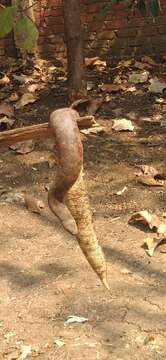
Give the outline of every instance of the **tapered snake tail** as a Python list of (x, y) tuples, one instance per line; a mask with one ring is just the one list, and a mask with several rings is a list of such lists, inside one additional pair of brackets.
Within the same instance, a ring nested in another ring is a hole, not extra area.
[(72, 187), (70, 188), (65, 197), (65, 201), (70, 211), (76, 222), (78, 230), (77, 238), (80, 247), (89, 263), (100, 279), (105, 287), (109, 290), (109, 286), (107, 282), (107, 273), (106, 264), (103, 252), (101, 247), (96, 236), (93, 224), (92, 215), (89, 203), (89, 200), (85, 183), (84, 178), (83, 168), (82, 167), (78, 178)]

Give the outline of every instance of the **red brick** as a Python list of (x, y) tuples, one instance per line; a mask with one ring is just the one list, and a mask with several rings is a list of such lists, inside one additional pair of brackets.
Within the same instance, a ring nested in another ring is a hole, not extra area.
[(126, 25), (127, 23), (125, 18), (121, 19), (119, 19), (108, 21), (109, 20), (105, 21), (104, 22), (104, 26), (108, 29), (112, 30), (116, 29), (120, 29), (126, 27)]
[(158, 35), (156, 36), (151, 37), (151, 42), (153, 45), (157, 45), (158, 46), (159, 44), (162, 49), (164, 46), (166, 52), (166, 35)]
[(154, 24), (154, 26), (149, 25), (151, 26), (144, 26), (137, 29), (137, 35), (140, 36), (153, 36), (157, 35), (157, 28)]
[(93, 41), (96, 37), (96, 35), (97, 37), (96, 32), (84, 32), (83, 36), (85, 41)]
[(104, 31), (101, 31), (96, 35), (98, 39), (103, 40), (111, 40), (115, 38), (116, 36), (115, 32), (108, 30)]
[[(96, 54), (105, 53), (124, 56), (135, 54), (144, 53), (149, 54), (156, 51), (157, 54), (162, 53), (166, 53), (166, 43), (165, 39), (166, 31), (166, 15), (164, 11), (156, 18), (155, 23), (152, 17), (143, 18), (140, 13), (141, 12), (136, 11), (136, 15), (132, 16), (130, 11), (126, 8), (125, 4), (121, 2), (117, 5), (113, 5), (108, 12), (105, 17), (99, 16), (100, 10), (109, 4), (110, 4), (110, 0), (81, 0), (81, 16), (83, 28), (87, 30), (84, 34), (84, 43), (88, 53)], [(45, 53), (54, 56), (57, 54), (65, 55), (65, 45), (63, 40), (64, 34), (63, 5), (63, 0), (40, 0), (34, 9), (35, 13), (36, 23), (41, 25), (40, 30), (39, 46), (42, 54)], [(0, 41), (0, 57), (4, 51), (3, 42)], [(166, 8), (166, 0), (161, 0), (162, 9)], [(11, 47), (10, 41), (7, 47)]]
[(44, 16), (48, 17), (46, 16), (58, 17), (62, 17), (63, 19), (63, 13), (62, 8), (49, 8), (44, 11)]
[(51, 0), (49, 1), (50, 5), (50, 6), (63, 7), (63, 0)]
[(157, 27), (159, 35), (160, 34), (166, 34), (166, 21), (165, 24), (161, 25), (160, 25)]
[[(144, 20), (146, 19), (142, 17), (143, 18), (139, 18), (131, 17), (133, 18), (129, 18), (127, 21), (127, 27), (137, 28), (142, 27), (146, 24), (148, 23)], [(153, 22), (152, 23), (153, 25)]]
[(4, 56), (5, 54), (5, 48), (3, 47), (2, 49), (0, 46), (0, 56)]
[(103, 27), (104, 26), (103, 22), (100, 22), (96, 20), (94, 20), (90, 25), (89, 23), (88, 29), (91, 31), (97, 31)]
[(93, 4), (89, 4), (91, 5), (87, 6), (87, 9), (86, 9), (88, 13), (96, 13), (94, 14), (99, 13), (97, 12), (101, 10), (103, 6), (102, 7), (101, 3), (97, 3)]
[(161, 24), (165, 25), (166, 23), (166, 15), (162, 15), (164, 16), (159, 16), (155, 19), (155, 23), (158, 25), (162, 25)]
[(119, 31), (117, 31), (117, 36), (121, 38), (135, 37), (137, 35), (136, 28), (122, 28), (124, 29), (119, 29)]
[(94, 19), (94, 15), (92, 14), (83, 14), (82, 13), (81, 18), (82, 23), (88, 23), (93, 21)]

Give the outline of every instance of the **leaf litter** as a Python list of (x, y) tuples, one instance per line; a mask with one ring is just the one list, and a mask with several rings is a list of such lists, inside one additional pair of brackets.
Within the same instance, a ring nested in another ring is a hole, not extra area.
[(158, 170), (151, 166), (147, 165), (138, 165), (138, 166), (141, 170), (142, 171), (136, 174), (138, 177), (138, 182), (144, 185), (151, 186), (156, 186), (163, 187), (165, 182), (164, 181), (164, 174), (160, 173)]
[(20, 154), (27, 154), (33, 151), (35, 147), (35, 143), (34, 141), (30, 139), (31, 140), (21, 141), (23, 142), (18, 142), (14, 144), (9, 146), (9, 148), (15, 152), (15, 153)]
[(25, 106), (26, 105), (31, 104), (29, 103), (34, 103), (38, 99), (37, 95), (32, 93), (33, 92), (27, 92), (26, 94), (25, 92), (15, 105), (15, 108), (18, 109), (19, 109)]
[(154, 252), (158, 245), (164, 241), (166, 237), (166, 223), (163, 222), (160, 218), (160, 217), (155, 214), (152, 214), (146, 210), (143, 210), (132, 215), (129, 220), (129, 224), (141, 223), (142, 224), (146, 226), (148, 226), (151, 231), (156, 232), (157, 237), (151, 237), (149, 236), (144, 239), (144, 243), (146, 246), (146, 251), (149, 256), (153, 256)]
[[(131, 67), (132, 68), (133, 65), (131, 64), (132, 62), (130, 61), (131, 68), (130, 69), (128, 69), (127, 70), (127, 66), (126, 67), (127, 71), (128, 70), (129, 70), (129, 74), (132, 70)], [(128, 274), (128, 270), (127, 269), (123, 269), (122, 274), (124, 270), (124, 274)], [(153, 171), (151, 172), (153, 173), (148, 175), (145, 170), (145, 174), (148, 176), (151, 175), (155, 177), (155, 174), (154, 176)], [(146, 90), (147, 90), (146, 85), (144, 84), (140, 86), (144, 87), (142, 88)], [(112, 97), (112, 93), (110, 96), (108, 93), (109, 101), (113, 100), (111, 99)], [(135, 87), (137, 90), (137, 86), (139, 86), (139, 82), (138, 85), (137, 83)], [(160, 224), (158, 227), (158, 233), (160, 229)], [(127, 79), (128, 75), (127, 74), (125, 81), (129, 80)], [(121, 90), (121, 92), (123, 91), (127, 91), (125, 90)], [(140, 65), (138, 64), (137, 64), (138, 67)], [(39, 90), (34, 90), (37, 91)], [(136, 66), (136, 62), (135, 65)], [(141, 60), (142, 62), (142, 59)], [(141, 70), (141, 67), (140, 68)], [(32, 88), (33, 90), (33, 87)], [(157, 177), (157, 174), (156, 175)]]
[(130, 120), (123, 118), (122, 119), (118, 119), (114, 120), (113, 121), (112, 129), (116, 131), (131, 131), (131, 133), (134, 129), (134, 126), (131, 121), (132, 120)]

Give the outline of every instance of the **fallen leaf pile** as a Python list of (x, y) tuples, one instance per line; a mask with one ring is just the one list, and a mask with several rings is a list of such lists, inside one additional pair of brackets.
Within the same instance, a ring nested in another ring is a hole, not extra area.
[(5, 104), (4, 102), (12, 103), (16, 110), (18, 110), (29, 104), (36, 102), (42, 93), (50, 91), (50, 89), (55, 89), (56, 87), (57, 93), (60, 89), (60, 87), (66, 80), (66, 71), (62, 65), (55, 66), (50, 62), (45, 60), (39, 59), (28, 61), (25, 63), (23, 60), (17, 61), (9, 59), (3, 66), (3, 76), (0, 72), (0, 101), (4, 101), (0, 105), (0, 106)]
[(147, 250), (146, 249), (148, 256), (153, 256), (155, 248), (162, 242), (165, 241), (166, 235), (166, 223), (162, 222), (162, 221), (156, 214), (152, 214), (147, 211), (148, 210), (143, 210), (132, 215), (129, 220), (129, 224), (135, 224), (135, 223), (144, 225), (145, 227), (149, 227), (150, 230), (156, 233), (156, 237), (146, 237), (144, 240)]
[(13, 106), (9, 104), (8, 103), (3, 101), (3, 102), (0, 103), (0, 128), (5, 129), (10, 129), (14, 123), (15, 122)]
[(122, 60), (118, 62), (115, 67), (112, 65), (108, 66), (106, 62), (101, 59), (97, 57), (90, 58), (86, 58), (85, 62), (87, 69), (98, 72), (99, 75), (107, 74), (107, 79), (109, 78), (109, 74), (111, 73), (112, 81), (103, 81), (103, 78), (101, 76), (101, 83), (95, 84), (92, 80), (88, 81), (87, 88), (88, 91), (96, 90), (101, 91), (104, 95), (109, 94), (113, 94), (119, 92), (128, 92), (141, 93), (149, 91), (151, 93), (158, 94), (162, 94), (166, 87), (166, 82), (161, 75), (156, 76), (156, 72), (160, 73), (159, 68), (159, 64), (154, 61), (151, 57), (147, 56), (143, 56), (139, 61), (133, 58), (128, 60)]
[(138, 182), (144, 185), (151, 186), (156, 186), (163, 187), (165, 182), (164, 182), (166, 175), (166, 174), (161, 173), (153, 167), (152, 166), (144, 165), (139, 165), (141, 166), (137, 166), (141, 169), (141, 172), (139, 173), (137, 173), (138, 178)]
[(9, 148), (13, 150), (14, 151), (16, 152), (14, 153), (22, 154), (26, 154), (32, 152), (34, 150), (35, 144), (33, 140), (28, 140), (21, 142), (16, 142), (18, 143), (9, 146)]

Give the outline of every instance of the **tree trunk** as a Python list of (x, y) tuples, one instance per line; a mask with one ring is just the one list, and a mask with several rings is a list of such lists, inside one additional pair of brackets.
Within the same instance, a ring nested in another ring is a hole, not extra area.
[(65, 30), (65, 34), (67, 50), (68, 72), (68, 87), (69, 101), (71, 102), (79, 98), (84, 98), (87, 94), (84, 69), (83, 43), (81, 24), (80, 13), (80, 0), (64, 0), (64, 14)]

